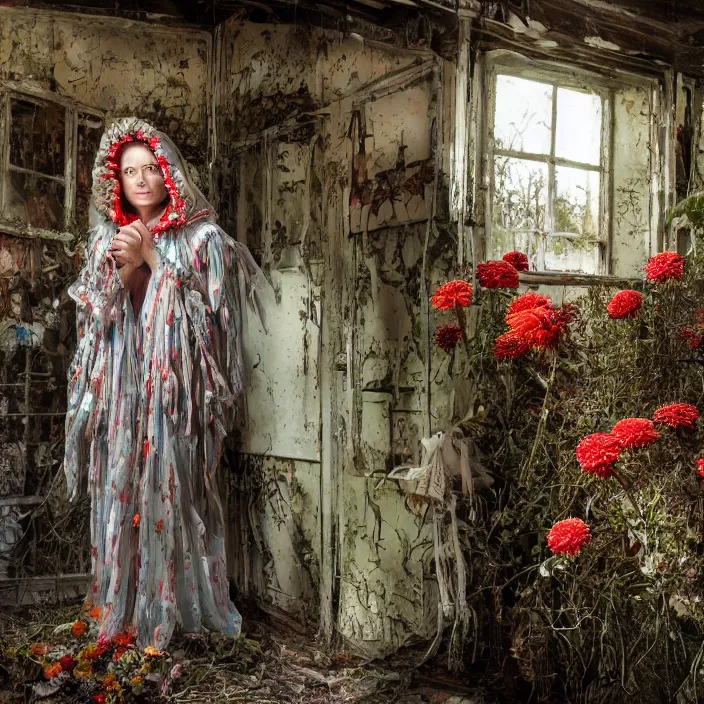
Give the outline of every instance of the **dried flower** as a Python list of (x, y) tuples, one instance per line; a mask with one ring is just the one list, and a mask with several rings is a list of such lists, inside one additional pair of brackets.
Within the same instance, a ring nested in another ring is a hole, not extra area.
[(612, 319), (622, 319), (635, 317), (641, 309), (643, 304), (643, 297), (640, 292), (633, 290), (622, 290), (615, 294), (607, 306), (607, 312)]
[(673, 427), (685, 427), (693, 429), (695, 423), (699, 417), (699, 412), (697, 408), (691, 404), (679, 403), (664, 405), (656, 410), (653, 417), (654, 421), (660, 423), (664, 423)]
[(525, 310), (531, 310), (535, 308), (552, 305), (552, 300), (547, 296), (530, 291), (529, 291), (514, 299), (507, 309), (507, 317)]
[(64, 670), (59, 662), (54, 662), (49, 664), (44, 667), (44, 674), (46, 679), (51, 679), (58, 676)]
[(530, 346), (518, 335), (514, 331), (510, 331), (497, 338), (494, 349), (494, 355), (498, 360), (515, 359), (522, 357), (530, 351)]
[(697, 462), (697, 471), (699, 475), (703, 478), (704, 478), (704, 459), (698, 459)]
[(134, 634), (127, 632), (123, 632), (113, 637), (112, 642), (113, 646), (129, 646), (134, 644), (136, 638)]
[(161, 519), (156, 523), (155, 527), (155, 531), (159, 534), (161, 533), (163, 529), (164, 523), (163, 519)]
[(79, 620), (74, 622), (71, 629), (72, 634), (76, 637), (82, 637), (86, 632), (88, 625), (85, 621)]
[(63, 671), (70, 672), (76, 667), (76, 661), (74, 657), (70, 654), (66, 654), (59, 659), (59, 662)]
[(477, 266), (477, 278), (481, 286), (488, 289), (515, 288), (519, 287), (519, 277), (516, 268), (505, 261), (502, 260), (498, 261), (490, 261), (482, 263)]
[(93, 667), (91, 662), (85, 660), (79, 662), (73, 671), (74, 678), (78, 680), (86, 678), (92, 677), (94, 673)]
[(445, 283), (439, 287), (431, 298), (431, 303), (433, 307), (439, 310), (446, 310), (453, 309), (457, 306), (464, 307), (471, 305), (473, 293), (472, 285), (462, 280), (455, 280)]
[(519, 272), (529, 270), (529, 263), (527, 255), (518, 251), (514, 250), (507, 253), (502, 257), (502, 260), (509, 263)]
[(618, 439), (623, 448), (636, 447), (644, 447), (653, 442), (659, 438), (659, 434), (656, 430), (652, 421), (644, 418), (627, 418), (616, 423), (611, 431), (611, 435)]
[(462, 336), (462, 332), (460, 327), (455, 325), (442, 325), (437, 328), (435, 332), (435, 341), (438, 346), (449, 353), (456, 347)]
[(592, 538), (589, 526), (582, 520), (578, 518), (568, 518), (554, 524), (547, 536), (547, 542), (549, 547), (554, 554), (564, 554), (572, 556), (578, 555), (583, 547), (590, 542)]
[(663, 283), (669, 280), (681, 280), (684, 272), (684, 257), (674, 252), (666, 251), (651, 257), (648, 264), (644, 267), (645, 269), (648, 281), (655, 283)]
[(621, 444), (617, 438), (608, 433), (599, 432), (585, 437), (578, 445), (576, 449), (576, 457), (584, 472), (594, 474), (603, 478), (609, 478), (613, 473), (613, 463), (619, 458), (622, 448)]

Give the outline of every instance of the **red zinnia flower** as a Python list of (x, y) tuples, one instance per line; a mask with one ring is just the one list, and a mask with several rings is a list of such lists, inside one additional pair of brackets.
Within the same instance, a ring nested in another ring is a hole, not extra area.
[(685, 258), (675, 252), (665, 251), (652, 257), (644, 268), (646, 272), (648, 281), (656, 283), (663, 283), (671, 279), (678, 280), (683, 278)]
[(488, 289), (511, 288), (517, 288), (519, 285), (519, 277), (516, 268), (505, 261), (501, 260), (499, 261), (490, 261), (482, 263), (477, 266), (477, 278), (481, 286)]
[(697, 462), (697, 471), (699, 475), (703, 478), (704, 478), (704, 459), (698, 459)]
[(633, 447), (643, 447), (657, 440), (660, 437), (651, 420), (643, 418), (627, 418), (616, 423), (611, 431), (611, 435), (618, 439), (621, 444), (624, 448)]
[(619, 458), (622, 448), (621, 444), (617, 438), (608, 433), (599, 432), (585, 437), (578, 445), (576, 449), (576, 457), (584, 472), (595, 474), (603, 478), (609, 478), (613, 472), (613, 463)]
[(74, 669), (77, 663), (73, 656), (68, 653), (59, 659), (59, 663), (63, 671), (70, 672)]
[(640, 292), (633, 290), (622, 290), (615, 294), (607, 307), (607, 312), (612, 319), (621, 319), (635, 317), (642, 307), (643, 303), (643, 297)]
[(514, 250), (507, 253), (502, 257), (502, 260), (509, 263), (519, 272), (529, 270), (529, 264), (527, 254)]
[(570, 518), (555, 523), (547, 535), (547, 543), (551, 550), (555, 554), (564, 554), (572, 556), (578, 555), (583, 547), (592, 540), (589, 526), (579, 518)]
[(461, 328), (455, 325), (444, 325), (438, 327), (435, 332), (435, 341), (437, 345), (447, 352), (451, 352), (457, 345), (462, 335)]
[(699, 412), (697, 408), (691, 404), (675, 403), (663, 406), (656, 410), (653, 417), (654, 422), (665, 423), (673, 427), (687, 427), (693, 429), (696, 421), (699, 417)]
[(497, 338), (494, 349), (494, 355), (498, 360), (515, 359), (522, 357), (530, 350), (530, 346), (518, 335), (514, 331), (510, 331)]
[(525, 310), (531, 310), (536, 308), (553, 305), (551, 299), (547, 296), (530, 291), (529, 291), (514, 299), (507, 309), (507, 317)]
[(433, 307), (439, 310), (446, 310), (453, 309), (457, 306), (466, 307), (471, 305), (473, 293), (472, 287), (468, 282), (461, 280), (455, 280), (445, 283), (439, 287), (431, 298), (431, 303)]
[(565, 306), (561, 308), (556, 308), (549, 306), (541, 306), (536, 308), (521, 311), (507, 316), (507, 322), (514, 332), (532, 347), (545, 348), (556, 348), (566, 325), (571, 322), (575, 314), (572, 306)]

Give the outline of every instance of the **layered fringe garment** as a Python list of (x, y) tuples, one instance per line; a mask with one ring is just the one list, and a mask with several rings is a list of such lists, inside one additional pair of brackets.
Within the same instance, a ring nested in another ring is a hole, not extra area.
[[(94, 171), (93, 206), (97, 224), (88, 247), (86, 265), (68, 292), (77, 304), (78, 346), (70, 369), (64, 467), (71, 499), (79, 493), (86, 479), (92, 502), (91, 537), (93, 579), (87, 602), (101, 608), (101, 634), (110, 638), (125, 629), (136, 633), (139, 646), (167, 647), (177, 622), (187, 631), (215, 630), (238, 636), (242, 619), (230, 599), (225, 559), (224, 515), (214, 482), (224, 438), (234, 419), (236, 400), (243, 387), (242, 341), (246, 301), (254, 303), (252, 278), (258, 270), (247, 249), (216, 226), (213, 211), (189, 178), (178, 150), (167, 137), (139, 119), (119, 120), (103, 136)], [(123, 208), (118, 177), (120, 148), (131, 140), (143, 142), (157, 156), (170, 198), (165, 214), (154, 230), (159, 263), (149, 280), (141, 307), (136, 314), (109, 250), (118, 228), (135, 219)]]

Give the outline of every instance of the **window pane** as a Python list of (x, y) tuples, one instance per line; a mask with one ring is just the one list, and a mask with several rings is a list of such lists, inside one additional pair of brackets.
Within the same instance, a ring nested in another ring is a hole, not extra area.
[(600, 164), (601, 145), (602, 103), (600, 96), (558, 87), (557, 99), (556, 156), (574, 161), (596, 165)]
[(552, 86), (542, 83), (500, 74), (497, 78), (494, 130), (495, 148), (539, 154), (549, 154), (551, 146), (552, 102)]
[(7, 199), (3, 219), (16, 226), (22, 227), (29, 225), (40, 228), (63, 231), (64, 227), (64, 188), (62, 184), (39, 176), (14, 172), (10, 171), (7, 186)]
[(38, 105), (34, 103), (12, 99), (11, 107), (10, 163), (19, 167), (54, 176), (64, 176), (65, 128), (65, 109), (57, 105)]
[(544, 232), (546, 224), (546, 213), (548, 172), (547, 163), (504, 157), (495, 157), (493, 218), (492, 237), (492, 256), (498, 258), (508, 251), (517, 249), (527, 254), (532, 268), (537, 268), (537, 261), (539, 233)]
[(89, 226), (89, 209), (91, 196), (92, 178), (92, 171), (96, 154), (100, 141), (103, 129), (99, 120), (85, 117), (79, 115), (77, 153), (76, 186), (76, 225), (78, 230), (83, 231), (87, 230)]
[(596, 172), (564, 167), (556, 167), (555, 229), (556, 233), (567, 233), (579, 235), (586, 239), (598, 239), (599, 231), (600, 173)]
[(556, 185), (554, 210), (555, 224), (555, 232), (546, 240), (545, 269), (552, 270), (597, 273), (599, 262), (599, 217), (600, 173), (564, 167), (555, 167)]

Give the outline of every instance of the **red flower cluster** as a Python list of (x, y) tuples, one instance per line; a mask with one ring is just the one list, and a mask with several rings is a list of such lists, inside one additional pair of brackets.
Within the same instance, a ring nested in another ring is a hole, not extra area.
[(654, 421), (660, 423), (664, 423), (673, 427), (685, 427), (693, 429), (695, 423), (699, 417), (699, 412), (697, 408), (691, 404), (679, 403), (664, 405), (656, 410), (653, 417)]
[(592, 539), (589, 526), (579, 518), (570, 518), (555, 523), (547, 535), (547, 542), (549, 547), (554, 554), (564, 554), (572, 556), (578, 555), (583, 547), (589, 543)]
[(531, 310), (539, 307), (552, 305), (551, 299), (547, 296), (530, 291), (529, 291), (514, 299), (507, 309), (507, 317), (525, 310)]
[(437, 345), (447, 352), (451, 352), (457, 345), (461, 338), (462, 334), (461, 328), (456, 325), (442, 325), (437, 328), (435, 332), (435, 341)]
[(684, 273), (684, 257), (674, 252), (666, 251), (651, 257), (648, 264), (644, 267), (645, 269), (648, 281), (655, 283), (663, 283), (669, 280), (681, 280)]
[(652, 421), (644, 418), (627, 418), (616, 423), (611, 431), (611, 435), (615, 437), (621, 444), (623, 448), (636, 447), (644, 447), (659, 439), (659, 434), (656, 430)]
[(477, 278), (481, 286), (488, 289), (515, 288), (519, 287), (519, 278), (517, 269), (505, 260), (483, 262), (477, 266)]
[(698, 459), (697, 462), (697, 471), (699, 475), (703, 478), (704, 478), (704, 459)]
[(507, 253), (502, 257), (502, 260), (512, 265), (519, 272), (529, 270), (529, 263), (527, 255), (518, 251), (514, 250)]
[(704, 309), (696, 309), (695, 318), (695, 323), (691, 326), (683, 326), (679, 334), (679, 337), (686, 340), (692, 349), (699, 349), (704, 341)]
[(576, 449), (576, 457), (584, 472), (594, 474), (602, 478), (609, 478), (613, 473), (613, 463), (620, 457), (622, 446), (619, 440), (611, 434), (600, 432), (585, 437), (578, 445)]
[(565, 328), (574, 318), (577, 310), (571, 305), (566, 305), (560, 308), (544, 305), (535, 308), (521, 311), (507, 316), (507, 322), (513, 331), (526, 342), (529, 346), (541, 349), (553, 349), (557, 347)]
[(66, 672), (72, 672), (75, 667), (77, 663), (73, 656), (68, 654), (61, 657), (58, 662), (61, 666), (62, 670)]
[(431, 298), (431, 303), (433, 307), (439, 310), (448, 310), (453, 309), (457, 306), (466, 307), (472, 303), (473, 290), (471, 285), (465, 281), (461, 280), (456, 280), (445, 283), (439, 287)]
[(612, 319), (622, 319), (635, 317), (641, 309), (643, 304), (643, 297), (640, 292), (633, 290), (622, 290), (615, 294), (607, 307), (607, 312)]
[(494, 349), (494, 354), (497, 359), (501, 361), (509, 359), (516, 359), (522, 357), (530, 350), (530, 346), (518, 335), (514, 331), (510, 331), (497, 338)]

